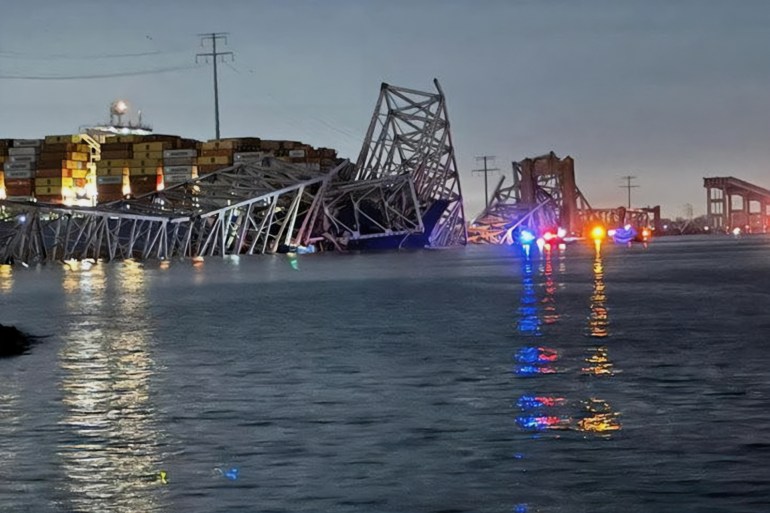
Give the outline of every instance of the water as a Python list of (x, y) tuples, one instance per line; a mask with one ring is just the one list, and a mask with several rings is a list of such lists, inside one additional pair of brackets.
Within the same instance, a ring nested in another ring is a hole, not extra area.
[(357, 255), (278, 256), (161, 264), (114, 263), (71, 271), (59, 265), (27, 269), (0, 268), (0, 321), (48, 337), (22, 357), (0, 360), (0, 512), (261, 512), (265, 511), (404, 512), (768, 512), (770, 508), (770, 239), (764, 238), (713, 238), (658, 239), (646, 249), (605, 246), (598, 258), (591, 247), (577, 245), (527, 261), (509, 248), (475, 247), (456, 250)]

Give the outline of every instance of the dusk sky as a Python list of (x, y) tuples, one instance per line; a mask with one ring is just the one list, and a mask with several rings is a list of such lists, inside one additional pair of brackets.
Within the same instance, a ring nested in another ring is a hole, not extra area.
[[(269, 139), (289, 139), (338, 149), (340, 155), (356, 160), (382, 82), (429, 91), (437, 77), (446, 94), (468, 219), (483, 206), (483, 177), (472, 173), (476, 155), (496, 155), (495, 165), (510, 178), (511, 161), (550, 152), (574, 157), (578, 185), (593, 207), (615, 207), (627, 201), (620, 176), (637, 175), (634, 206), (662, 204), (664, 217), (683, 216), (685, 203), (693, 204), (695, 215), (705, 213), (704, 176), (735, 176), (770, 188), (770, 2), (766, 0), (650, 0), (360, 1), (134, 0), (125, 3), (113, 0), (0, 0), (0, 138), (34, 138), (77, 131), (79, 126), (107, 121), (110, 101), (125, 97), (158, 132), (208, 140), (214, 136), (211, 65), (195, 66), (195, 53), (202, 51), (197, 33), (226, 30), (235, 61), (220, 68), (222, 137), (253, 136)], [(164, 73), (105, 78), (86, 77), (183, 67)], [(63, 80), (30, 77), (81, 77)]]

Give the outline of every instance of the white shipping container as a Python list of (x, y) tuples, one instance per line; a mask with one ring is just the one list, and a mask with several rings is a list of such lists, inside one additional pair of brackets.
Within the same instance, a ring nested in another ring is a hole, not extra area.
[(304, 158), (305, 156), (305, 150), (289, 150), (289, 157), (292, 158)]
[(35, 147), (16, 147), (8, 149), (8, 154), (12, 156), (25, 155), (35, 155), (39, 153), (39, 149)]
[(33, 198), (29, 196), (9, 196), (6, 198), (8, 201), (17, 202), (26, 202), (33, 201)]
[(297, 165), (311, 171), (320, 171), (320, 163), (302, 163), (298, 164), (295, 165)]
[(18, 139), (13, 141), (13, 148), (30, 147), (38, 147), (42, 144), (42, 140), (38, 139)]
[(175, 157), (171, 158), (164, 158), (163, 162), (165, 166), (188, 166), (193, 165), (195, 161), (195, 157)]
[(19, 170), (8, 169), (8, 165), (6, 165), (5, 172), (5, 180), (16, 179), (30, 179), (34, 177), (33, 171), (29, 169), (25, 169)]
[(13, 170), (17, 171), (24, 170), (32, 170), (33, 166), (31, 162), (13, 163), (7, 162), (3, 164), (6, 171)]
[(257, 151), (259, 152), (238, 152), (234, 153), (234, 160), (237, 162), (249, 161), (253, 161), (260, 160), (267, 156), (269, 152)]
[(197, 157), (197, 149), (173, 149), (171, 150), (163, 150), (163, 158), (166, 159), (170, 158), (189, 157)]
[(186, 174), (191, 175), (195, 166), (189, 165), (185, 166), (167, 166), (163, 168), (164, 175), (169, 174)]
[(10, 155), (8, 158), (8, 162), (13, 163), (27, 163), (31, 164), (37, 161), (37, 155)]
[(123, 180), (122, 176), (97, 176), (97, 185), (122, 184), (122, 180)]
[(180, 174), (173, 174), (169, 175), (164, 175), (164, 182), (169, 183), (179, 183), (187, 181), (193, 178), (191, 174), (186, 175)]

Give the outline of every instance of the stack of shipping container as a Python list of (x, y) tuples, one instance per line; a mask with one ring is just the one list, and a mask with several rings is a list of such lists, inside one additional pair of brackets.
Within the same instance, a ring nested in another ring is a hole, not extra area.
[(92, 160), (91, 147), (85, 143), (81, 135), (61, 135), (57, 136), (46, 136), (42, 144), (34, 180), (35, 188), (34, 195), (39, 202), (52, 203), (72, 203), (77, 199), (86, 199), (90, 192), (88, 186), (89, 180), (93, 180), (90, 167)]
[(3, 165), (5, 191), (8, 199), (26, 201), (34, 197), (34, 178), (42, 141), (37, 139), (17, 139), (12, 141), (7, 150)]
[(126, 137), (133, 138), (135, 136), (121, 136), (119, 137), (109, 137), (101, 144), (100, 151), (101, 160), (96, 163), (96, 178), (97, 198), (99, 202), (108, 202), (122, 199), (124, 195), (130, 193), (128, 171), (133, 154), (133, 144), (132, 139), (128, 141), (121, 140)]
[(338, 163), (336, 151), (328, 148), (315, 148), (297, 141), (264, 140), (252, 137), (211, 140), (204, 142), (168, 135), (127, 135), (106, 137), (98, 148), (93, 148), (85, 143), (81, 135), (48, 136), (43, 140), (0, 140), (0, 200), (4, 191), (8, 198), (19, 200), (36, 199), (48, 203), (70, 203), (70, 200), (91, 198), (95, 189), (99, 203), (120, 200), (128, 195), (139, 196), (181, 183), (239, 163), (259, 162), (268, 156), (288, 162), (312, 171), (326, 171)]

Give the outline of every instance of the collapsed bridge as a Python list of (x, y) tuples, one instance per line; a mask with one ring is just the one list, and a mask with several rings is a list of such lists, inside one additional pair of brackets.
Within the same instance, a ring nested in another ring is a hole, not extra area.
[(438, 81), (434, 80), (436, 92), (424, 92), (383, 84), (357, 163), (343, 160), (327, 171), (312, 170), (269, 157), (256, 161), (241, 162), (158, 191), (89, 208), (49, 204), (0, 201), (0, 211), (7, 221), (0, 223), (0, 263), (56, 261), (74, 259), (139, 259), (275, 253), (313, 244), (323, 249), (449, 246), (467, 243), (467, 238), (461, 193), (445, 98)]

